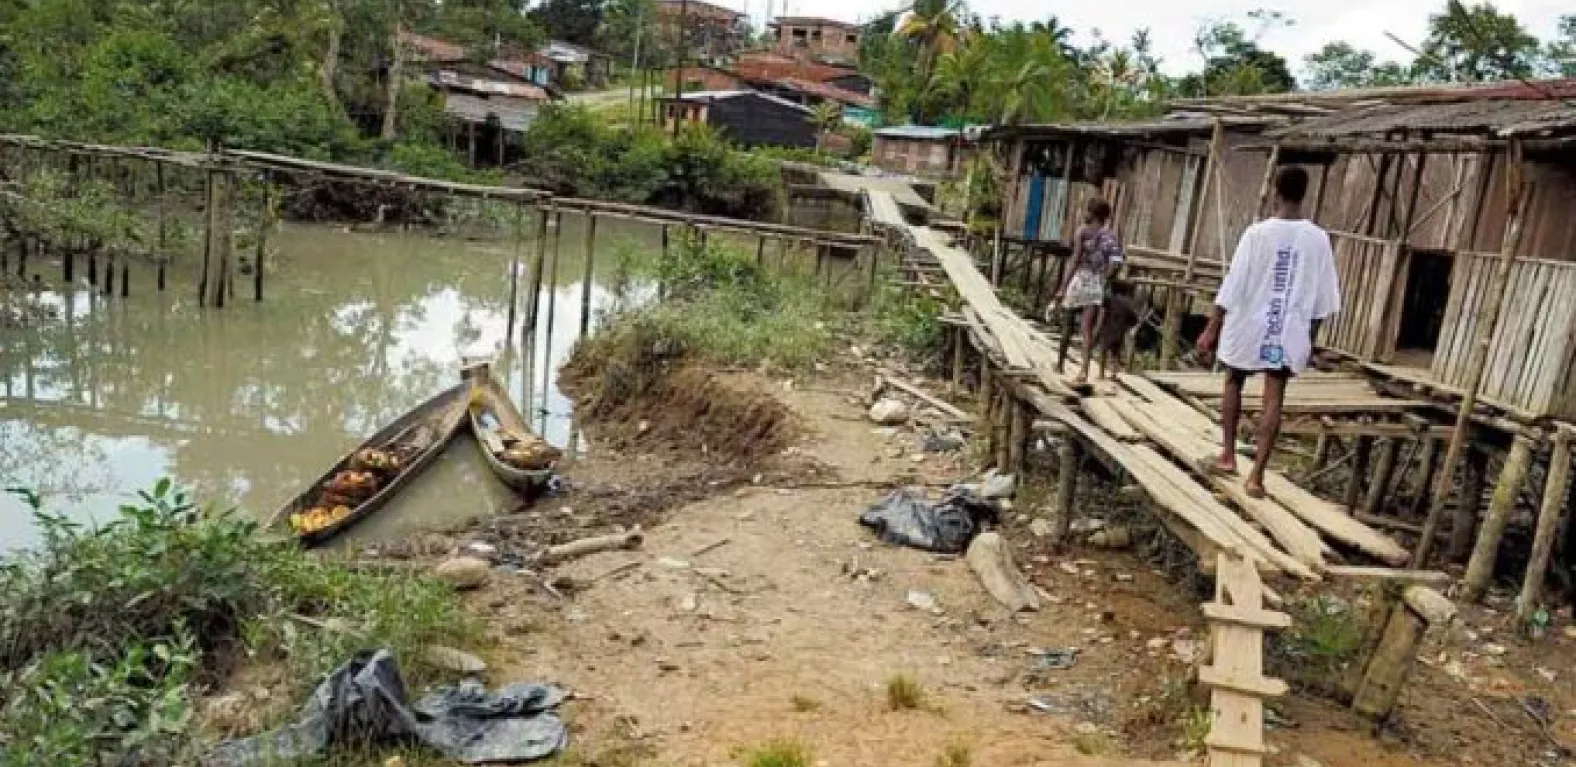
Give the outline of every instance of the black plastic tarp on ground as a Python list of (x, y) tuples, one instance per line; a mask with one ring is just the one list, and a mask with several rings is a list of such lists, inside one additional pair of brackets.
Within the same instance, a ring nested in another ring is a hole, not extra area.
[(336, 747), (408, 742), (419, 742), (463, 764), (516, 763), (546, 758), (567, 745), (567, 727), (554, 711), (568, 694), (557, 687), (531, 684), (511, 684), (494, 693), (472, 680), (437, 690), (410, 706), (396, 661), (388, 650), (360, 654), (328, 675), (302, 708), (298, 722), (274, 732), (220, 744), (203, 762), (211, 767), (261, 767), (304, 757), (324, 755)]

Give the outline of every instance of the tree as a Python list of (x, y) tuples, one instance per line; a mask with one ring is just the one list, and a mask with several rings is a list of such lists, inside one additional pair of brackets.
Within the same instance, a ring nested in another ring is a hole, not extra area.
[(1559, 25), (1560, 38), (1549, 43), (1546, 53), (1550, 71), (1562, 77), (1576, 77), (1576, 14), (1562, 16)]
[(919, 53), (918, 64), (921, 82), (928, 81), (934, 65), (939, 56), (956, 48), (960, 31), (959, 14), (962, 10), (961, 0), (915, 0), (911, 12), (902, 22), (894, 34), (899, 38), (910, 41), (917, 45)]
[(1345, 42), (1332, 42), (1305, 58), (1305, 74), (1304, 83), (1310, 90), (1326, 90), (1403, 85), (1412, 82), (1412, 73), (1405, 67), (1393, 61), (1379, 62), (1373, 52), (1357, 49)]
[(1468, 7), (1459, 0), (1449, 0), (1443, 11), (1429, 16), (1429, 32), (1415, 67), (1423, 78), (1439, 82), (1476, 82), (1533, 77), (1540, 66), (1542, 53), (1538, 39), (1528, 32), (1514, 15), (1500, 13), (1489, 1)]
[(842, 124), (843, 112), (841, 105), (828, 100), (822, 102), (814, 107), (808, 119), (815, 125), (817, 130), (815, 150), (818, 154), (822, 151), (824, 136), (836, 130)]
[(1243, 26), (1231, 21), (1216, 21), (1201, 27), (1195, 35), (1195, 49), (1206, 63), (1202, 74), (1189, 76), (1184, 90), (1191, 96), (1244, 95), (1285, 92), (1295, 90), (1296, 82), (1284, 58), (1261, 48), (1257, 41), (1267, 26), (1285, 22), (1278, 14), (1257, 11), (1249, 13), (1249, 18), (1261, 24), (1260, 32), (1251, 39)]
[(571, 43), (576, 45), (589, 46), (594, 43), (596, 33), (603, 20), (601, 0), (547, 0), (542, 5), (530, 12), (530, 18), (540, 25), (552, 39)]

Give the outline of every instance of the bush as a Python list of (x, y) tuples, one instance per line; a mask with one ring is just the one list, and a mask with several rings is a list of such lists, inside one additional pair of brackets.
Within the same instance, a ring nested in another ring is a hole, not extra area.
[[(357, 573), (324, 559), (308, 555), (292, 542), (260, 538), (255, 523), (231, 513), (206, 513), (164, 479), (107, 525), (89, 529), (43, 510), (37, 495), (29, 495), (41, 533), (40, 547), (14, 555), (0, 564), (0, 763), (55, 763), (169, 764), (194, 747), (190, 713), (193, 686), (219, 684), (242, 661), (282, 662), (303, 690), (364, 646), (390, 647), (420, 676), (418, 647), (428, 642), (459, 636), (471, 628), (445, 586), (409, 575)], [(348, 630), (308, 630), (303, 620), (343, 624)]]
[(576, 105), (551, 105), (542, 109), (523, 139), (523, 159), (516, 168), (530, 185), (571, 196), (614, 200), (639, 204), (662, 204), (710, 214), (744, 217), (768, 217), (777, 209), (782, 183), (775, 164), (768, 159), (736, 151), (724, 138), (706, 126), (688, 126), (675, 138), (660, 130), (617, 128), (586, 108)]

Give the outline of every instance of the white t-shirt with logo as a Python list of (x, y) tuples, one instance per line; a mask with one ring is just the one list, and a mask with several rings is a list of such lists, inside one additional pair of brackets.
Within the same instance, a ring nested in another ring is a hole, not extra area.
[(1341, 296), (1328, 234), (1310, 221), (1270, 218), (1251, 225), (1243, 234), (1215, 301), (1226, 312), (1217, 355), (1223, 364), (1242, 371), (1288, 368), (1297, 374), (1304, 371), (1311, 353), (1310, 322), (1325, 319), (1340, 310)]

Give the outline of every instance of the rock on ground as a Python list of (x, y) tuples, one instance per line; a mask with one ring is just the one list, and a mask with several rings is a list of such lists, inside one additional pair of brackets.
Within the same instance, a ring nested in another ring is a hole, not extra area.
[(436, 567), (433, 574), (440, 580), (459, 590), (467, 590), (479, 588), (487, 584), (491, 576), (491, 565), (486, 561), (476, 557), (462, 556), (452, 558), (443, 562)]
[(886, 425), (897, 425), (905, 423), (909, 417), (909, 409), (907, 405), (895, 399), (886, 398), (878, 401), (870, 408), (869, 417), (875, 423)]

